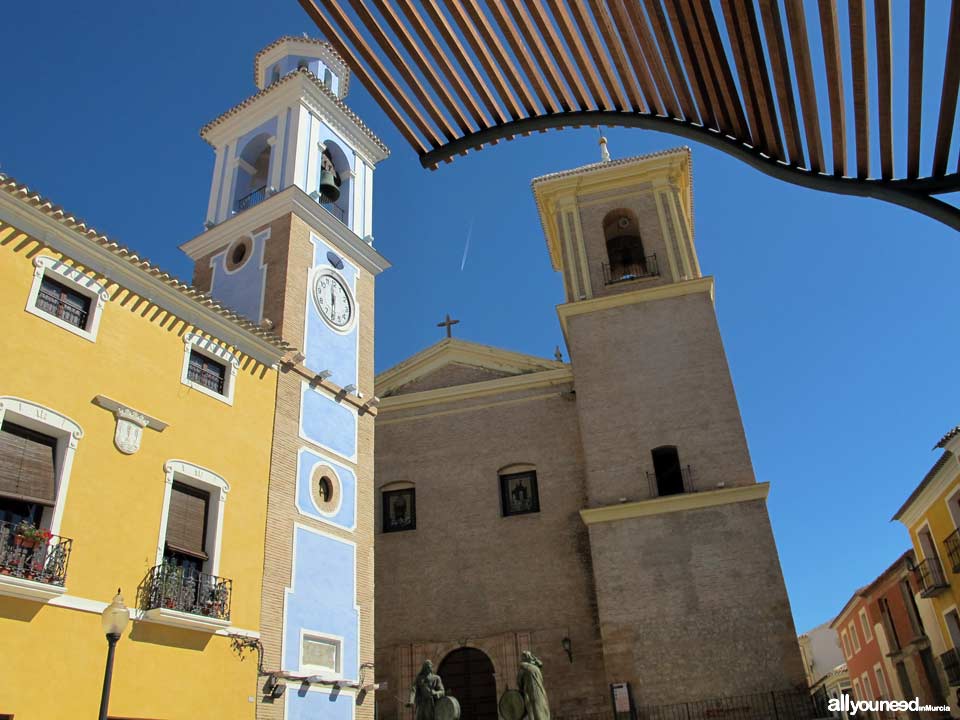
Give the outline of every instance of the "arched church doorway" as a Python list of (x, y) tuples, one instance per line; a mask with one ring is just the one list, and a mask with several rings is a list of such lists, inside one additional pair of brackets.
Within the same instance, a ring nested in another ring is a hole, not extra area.
[(440, 664), (438, 671), (444, 686), (446, 693), (456, 698), (460, 704), (462, 720), (497, 720), (498, 716), (497, 708), (496, 687), (493, 664), (486, 654), (476, 648), (464, 647), (450, 652)]

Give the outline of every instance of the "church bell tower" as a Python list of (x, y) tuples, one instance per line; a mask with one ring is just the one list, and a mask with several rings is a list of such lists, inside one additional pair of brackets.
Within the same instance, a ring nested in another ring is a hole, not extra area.
[(639, 704), (673, 703), (685, 699), (784, 690), (804, 682), (793, 623), (765, 503), (769, 484), (756, 482), (715, 314), (713, 278), (701, 274), (694, 244), (690, 151), (682, 148), (647, 156), (602, 162), (538, 178), (532, 182), (553, 267), (563, 274), (566, 301), (557, 308), (572, 364), (577, 411), (585, 459), (587, 502), (580, 515), (588, 526), (606, 672), (610, 683), (628, 683)]
[(181, 247), (194, 261), (194, 284), (231, 309), (279, 335), (299, 351), (290, 353), (278, 379), (267, 508), (259, 632), (263, 650), (263, 672), (254, 695), (259, 720), (290, 720), (319, 716), (349, 720), (373, 720), (373, 696), (359, 688), (373, 683), (373, 419), (376, 413), (373, 380), (374, 280), (389, 264), (373, 247), (373, 171), (389, 151), (345, 102), (350, 82), (349, 69), (328, 43), (303, 37), (283, 37), (257, 53), (254, 65), (255, 93), (203, 127), (201, 136), (216, 152), (204, 232)]

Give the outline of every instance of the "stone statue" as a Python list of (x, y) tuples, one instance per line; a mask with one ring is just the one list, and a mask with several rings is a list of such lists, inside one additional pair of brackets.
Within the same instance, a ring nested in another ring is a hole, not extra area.
[(519, 691), (523, 697), (526, 713), (525, 720), (550, 720), (550, 712), (541, 669), (543, 663), (529, 651), (524, 651), (521, 656), (517, 680)]
[(420, 670), (411, 689), (411, 701), (415, 708), (415, 720), (435, 720), (435, 704), (439, 699), (444, 697), (445, 693), (441, 678), (433, 672), (433, 667), (430, 660), (425, 660)]

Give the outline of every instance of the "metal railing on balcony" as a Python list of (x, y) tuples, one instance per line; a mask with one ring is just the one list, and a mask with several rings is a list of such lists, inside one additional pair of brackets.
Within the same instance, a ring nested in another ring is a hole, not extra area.
[(602, 264), (605, 284), (608, 285), (631, 280), (659, 276), (659, 273), (656, 254), (644, 257), (641, 262)]
[(916, 575), (921, 588), (921, 597), (930, 597), (936, 595), (949, 588), (942, 567), (939, 561), (935, 556), (924, 560), (916, 565)]
[(9, 576), (62, 587), (64, 585), (73, 541), (50, 533), (27, 523), (15, 523), (1, 522), (0, 527), (0, 576)]
[(225, 381), (224, 374), (212, 370), (207, 367), (191, 363), (188, 367), (188, 379), (208, 389), (223, 395)]
[(333, 203), (321, 203), (319, 204), (326, 210), (343, 223), (346, 224), (347, 212), (345, 208)]
[(86, 328), (89, 311), (65, 302), (59, 294), (53, 293), (41, 288), (38, 293), (36, 304), (38, 308), (78, 328)]
[(247, 195), (239, 199), (237, 203), (237, 210), (242, 211), (250, 208), (262, 202), (266, 197), (267, 186), (263, 186), (251, 192)]
[(138, 607), (144, 612), (156, 609), (164, 609), (204, 616), (220, 620), (229, 620), (232, 589), (231, 580), (183, 568), (169, 563), (165, 563), (150, 569), (138, 589)]
[(689, 464), (671, 472), (662, 473), (659, 477), (656, 472), (647, 471), (646, 475), (649, 485), (650, 497), (656, 497), (669, 495), (695, 492), (693, 471)]
[(960, 652), (956, 648), (952, 648), (940, 655), (940, 661), (950, 686), (960, 686)]
[(953, 573), (960, 573), (960, 529), (957, 529), (945, 538), (945, 543), (950, 561)]

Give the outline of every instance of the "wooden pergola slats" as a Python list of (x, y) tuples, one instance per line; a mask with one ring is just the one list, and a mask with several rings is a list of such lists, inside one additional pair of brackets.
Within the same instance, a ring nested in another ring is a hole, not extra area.
[[(960, 86), (960, 0), (928, 4), (921, 0), (511, 0), (297, 0), (429, 168), (461, 154), (520, 135), (566, 126), (617, 125), (660, 130), (714, 146), (779, 179), (836, 193), (875, 197), (912, 208), (960, 230), (960, 211), (935, 197), (960, 190), (960, 168), (949, 167)], [(923, 76), (927, 26), (948, 29), (939, 96), (924, 98)], [(936, 137), (928, 146), (921, 141), (924, 100), (937, 114)], [(906, 121), (898, 139), (893, 108), (906, 108)], [(893, 30), (908, 26), (908, 44), (894, 46)], [(823, 122), (829, 126), (831, 154), (829, 169), (825, 157)], [(896, 153), (905, 151), (905, 160), (898, 178)], [(879, 176), (872, 175), (871, 158), (879, 156)], [(853, 177), (848, 168), (850, 146), (856, 159)], [(817, 27), (808, 30), (807, 9)], [(811, 51), (819, 40), (823, 55)], [(845, 93), (844, 74), (853, 82)], [(922, 177), (925, 162), (931, 173)]]

